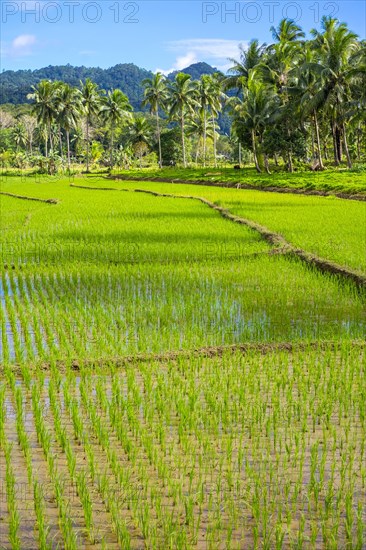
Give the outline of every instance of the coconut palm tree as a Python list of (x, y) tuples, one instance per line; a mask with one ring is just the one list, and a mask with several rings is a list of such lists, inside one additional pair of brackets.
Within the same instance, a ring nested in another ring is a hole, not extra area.
[[(256, 169), (258, 173), (262, 172), (260, 159), (262, 155), (261, 146), (264, 131), (266, 127), (273, 119), (279, 107), (279, 100), (273, 88), (261, 81), (255, 69), (250, 71), (246, 85), (243, 89), (243, 98), (233, 98), (232, 109), (234, 121), (233, 122), (233, 129), (239, 138), (242, 131), (249, 131), (251, 136), (252, 150)], [(265, 163), (266, 170), (268, 171), (267, 163)]]
[(38, 124), (45, 127), (45, 156), (48, 157), (48, 138), (50, 141), (50, 149), (53, 150), (53, 143), (51, 129), (51, 125), (54, 121), (57, 114), (55, 100), (56, 87), (54, 83), (48, 80), (43, 80), (36, 86), (32, 86), (33, 93), (28, 94), (27, 98), (34, 101), (32, 112), (33, 111), (37, 118)]
[(247, 80), (249, 75), (249, 71), (255, 68), (262, 60), (266, 48), (266, 44), (259, 45), (258, 40), (254, 39), (249, 44), (248, 48), (246, 50), (240, 43), (239, 48), (240, 53), (239, 60), (231, 58), (229, 59), (234, 65), (228, 70), (229, 76), (224, 79), (223, 86), (225, 90), (236, 89), (240, 92), (243, 82)]
[(121, 90), (117, 89), (112, 91), (108, 91), (107, 95), (102, 97), (102, 102), (100, 112), (105, 122), (110, 125), (110, 171), (113, 167), (113, 156), (114, 138), (116, 126), (131, 117), (130, 112), (132, 110), (127, 97)]
[(14, 127), (12, 131), (12, 134), (14, 141), (16, 145), (16, 150), (18, 153), (21, 148), (26, 146), (27, 140), (27, 134), (25, 126), (20, 122), (18, 122)]
[(318, 170), (324, 169), (320, 139), (320, 134), (318, 116), (318, 110), (312, 101), (314, 97), (319, 90), (319, 79), (314, 71), (310, 69), (311, 63), (315, 63), (315, 52), (308, 43), (304, 45), (303, 58), (301, 65), (293, 70), (294, 80), (294, 84), (287, 90), (289, 94), (294, 99), (294, 103), (297, 113), (293, 112), (298, 120), (304, 121), (310, 117), (314, 126), (314, 131), (318, 157)]
[(141, 83), (145, 86), (144, 93), (143, 107), (148, 104), (150, 105), (150, 112), (156, 116), (156, 121), (159, 156), (159, 167), (162, 168), (161, 133), (159, 119), (159, 109), (164, 109), (168, 98), (168, 91), (165, 76), (158, 72), (150, 79), (146, 79)]
[(286, 18), (281, 20), (277, 29), (271, 27), (273, 38), (277, 41), (273, 44), (269, 45), (266, 49), (265, 55), (260, 65), (262, 78), (268, 83), (276, 86), (278, 93), (283, 97), (283, 104), (287, 101), (286, 89), (291, 83), (290, 75), (291, 76), (300, 59), (303, 44), (302, 39), (305, 35), (301, 28), (291, 20)]
[(70, 131), (75, 128), (76, 128), (82, 114), (83, 109), (80, 90), (71, 86), (68, 84), (62, 83), (57, 90), (58, 106), (58, 118), (60, 125), (66, 132), (67, 157), (68, 168), (70, 172), (71, 164), (70, 139)]
[(197, 89), (189, 74), (182, 73), (178, 73), (175, 77), (174, 81), (169, 85), (169, 115), (170, 119), (178, 119), (181, 129), (182, 150), (183, 156), (183, 164), (185, 168), (187, 165), (186, 161), (185, 138), (185, 116), (194, 113), (194, 108), (199, 106), (197, 99)]
[(187, 135), (193, 136), (197, 138), (197, 144), (195, 160), (197, 165), (201, 144), (202, 142), (202, 148), (203, 154), (202, 156), (204, 165), (205, 165), (206, 155), (206, 142), (207, 138), (211, 139), (213, 142), (216, 129), (215, 123), (214, 125), (211, 120), (206, 120), (205, 112), (201, 110), (198, 111), (198, 116), (194, 118), (190, 118), (187, 123)]
[[(209, 98), (209, 106), (211, 113), (211, 120), (212, 128), (216, 129), (217, 125), (216, 120), (219, 114), (223, 107), (223, 104), (228, 100), (228, 96), (222, 91), (223, 81), (223, 76), (219, 73), (215, 73), (209, 76), (210, 95)], [(213, 134), (214, 164), (216, 168), (217, 162), (217, 155), (216, 151), (217, 147), (216, 142), (216, 130)]]
[(90, 131), (89, 131), (92, 118), (98, 116), (100, 110), (101, 104), (101, 91), (98, 86), (98, 85), (91, 81), (88, 77), (84, 83), (81, 82), (81, 102), (83, 106), (84, 113), (86, 122), (86, 172), (89, 172), (90, 154), (90, 136), (89, 138)]
[(220, 105), (219, 101), (219, 97), (215, 96), (217, 91), (213, 83), (213, 80), (210, 75), (202, 75), (197, 85), (197, 93), (198, 99), (200, 106), (200, 113), (202, 118), (203, 124), (203, 166), (207, 165), (206, 164), (206, 140), (207, 118), (208, 110), (211, 106), (216, 113)]
[(29, 151), (32, 156), (33, 153), (33, 142), (35, 130), (37, 126), (37, 121), (35, 117), (31, 115), (24, 115), (21, 119), (22, 123), (23, 123), (27, 133), (27, 142), (29, 145)]
[(322, 32), (312, 29), (313, 40), (312, 45), (318, 55), (318, 63), (309, 64), (309, 68), (317, 74), (321, 80), (320, 90), (314, 95), (311, 104), (315, 108), (326, 107), (331, 115), (331, 124), (333, 139), (335, 165), (339, 164), (342, 159), (342, 136), (349, 168), (352, 164), (348, 147), (345, 119), (343, 109), (344, 103), (350, 99), (350, 84), (355, 77), (365, 74), (365, 66), (357, 61), (357, 52), (360, 46), (356, 34), (350, 31), (345, 23), (341, 23), (336, 19), (329, 17), (322, 17)]
[(291, 19), (287, 18), (283, 18), (276, 29), (273, 25), (270, 29), (273, 38), (276, 42), (284, 44), (285, 43), (294, 43), (299, 41), (305, 37), (305, 34), (301, 28)]
[(142, 156), (148, 152), (148, 147), (150, 146), (151, 134), (151, 129), (147, 119), (143, 116), (135, 116), (133, 120), (128, 129), (127, 136), (127, 141), (133, 148), (136, 151), (140, 161), (140, 169)]

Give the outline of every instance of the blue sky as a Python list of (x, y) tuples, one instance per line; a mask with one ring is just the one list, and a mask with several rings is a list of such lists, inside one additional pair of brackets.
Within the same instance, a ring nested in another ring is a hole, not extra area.
[(237, 57), (239, 43), (245, 44), (255, 37), (264, 42), (271, 42), (270, 26), (277, 24), (284, 15), (293, 18), (308, 32), (311, 28), (320, 26), (320, 20), (323, 15), (334, 15), (344, 22), (362, 38), (366, 38), (366, 2), (359, 0), (320, 1), (314, 0), (284, 1), (280, 0), (240, 1), (225, 2), (221, 1), (179, 0), (168, 1), (140, 0), (127, 1), (111, 0), (1, 0), (1, 70), (34, 69), (50, 65), (65, 64), (107, 67), (120, 63), (132, 63), (154, 71), (158, 69), (167, 72), (185, 67), (197, 61), (205, 61), (222, 70), (230, 66), (227, 57)]

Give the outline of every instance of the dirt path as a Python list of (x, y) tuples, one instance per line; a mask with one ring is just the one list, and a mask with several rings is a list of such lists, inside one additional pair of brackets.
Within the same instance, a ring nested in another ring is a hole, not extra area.
[[(246, 354), (256, 352), (264, 355), (276, 352), (285, 352), (290, 353), (298, 351), (314, 350), (334, 350), (341, 345), (339, 341), (317, 341), (303, 342), (299, 341), (297, 342), (286, 342), (258, 343), (252, 342), (246, 343), (204, 347), (192, 349), (183, 349), (161, 353), (143, 353), (127, 356), (112, 356), (93, 359), (88, 359), (60, 360), (56, 362), (58, 371), (61, 373), (70, 368), (76, 372), (85, 367), (100, 368), (106, 365), (112, 365), (117, 368), (133, 364), (157, 362), (163, 363), (173, 361), (180, 358), (201, 357), (213, 358), (214, 357), (220, 357), (226, 353), (239, 353)], [(50, 364), (37, 362), (33, 365), (29, 365), (29, 368), (34, 368), (46, 371), (50, 370)], [(366, 342), (363, 340), (352, 340), (352, 346), (361, 349), (366, 348)], [(6, 366), (16, 374), (22, 374), (19, 365), (14, 364)], [(0, 376), (4, 371), (4, 367), (0, 363)]]
[(58, 204), (60, 201), (57, 199), (49, 198), (51, 199), (44, 199), (33, 197), (19, 195), (7, 192), (1, 191), (0, 190), (0, 195), (10, 196), (11, 197), (24, 200), (35, 201), (50, 204)]

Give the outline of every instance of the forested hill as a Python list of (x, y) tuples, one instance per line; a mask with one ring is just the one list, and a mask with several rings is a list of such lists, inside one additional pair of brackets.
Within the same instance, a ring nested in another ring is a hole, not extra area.
[[(108, 90), (115, 88), (121, 89), (128, 97), (132, 106), (137, 110), (141, 108), (141, 102), (143, 94), (142, 80), (152, 76), (152, 72), (138, 67), (131, 63), (126, 64), (119, 64), (107, 69), (103, 69), (96, 67), (88, 68), (83, 66), (75, 67), (70, 65), (58, 66), (50, 66), (35, 70), (4, 71), (0, 76), (0, 104), (8, 103), (19, 104), (27, 102), (27, 94), (31, 92), (31, 86), (37, 84), (41, 79), (60, 80), (77, 87), (81, 81), (90, 78), (103, 89)], [(192, 75), (192, 79), (198, 79), (203, 74), (210, 74), (217, 71), (206, 63), (196, 63), (181, 71)], [(174, 78), (175, 72), (168, 76)]]

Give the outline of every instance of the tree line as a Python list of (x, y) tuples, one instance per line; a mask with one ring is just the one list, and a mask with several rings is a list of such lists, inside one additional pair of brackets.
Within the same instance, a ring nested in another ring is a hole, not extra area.
[[(366, 94), (366, 42), (359, 39), (346, 25), (331, 17), (323, 17), (320, 30), (312, 30), (307, 40), (301, 27), (291, 20), (283, 19), (276, 28), (272, 27), (273, 43), (268, 45), (252, 40), (247, 48), (240, 47), (240, 56), (225, 76), (220, 73), (203, 75), (197, 80), (184, 73), (177, 73), (172, 81), (159, 73), (143, 81), (144, 97), (141, 107), (148, 107), (150, 114), (134, 113), (127, 96), (119, 88), (106, 92), (89, 78), (76, 87), (61, 81), (42, 80), (28, 96), (32, 103), (31, 112), (12, 120), (10, 113), (2, 112), (1, 120), (2, 129), (7, 131), (17, 152), (27, 151), (28, 156), (38, 152), (54, 168), (57, 162), (64, 162), (71, 170), (72, 156), (83, 157), (86, 172), (102, 157), (111, 170), (116, 164), (127, 166), (133, 156), (141, 159), (154, 151), (159, 165), (179, 161), (185, 166), (199, 160), (205, 166), (212, 163), (216, 166), (222, 155), (223, 149), (218, 118), (228, 112), (232, 122), (230, 136), (226, 136), (232, 147), (238, 142), (258, 172), (270, 171), (270, 166), (283, 165), (291, 173), (296, 164), (306, 164), (316, 170), (323, 170), (327, 161), (339, 166), (345, 160), (350, 169), (355, 160), (361, 162), (365, 158)], [(1, 139), (2, 157), (6, 154), (6, 143)]]

